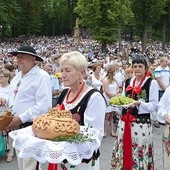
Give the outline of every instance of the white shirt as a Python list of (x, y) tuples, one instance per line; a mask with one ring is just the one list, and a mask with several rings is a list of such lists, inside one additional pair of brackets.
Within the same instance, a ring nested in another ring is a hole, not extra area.
[[(39, 115), (47, 113), (48, 109), (51, 108), (52, 104), (52, 99), (51, 84), (50, 77), (47, 72), (41, 69), (37, 66), (35, 66), (24, 76), (22, 77), (20, 72), (12, 79), (11, 84), (13, 89), (9, 100), (9, 104), (10, 108), (12, 105), (12, 113), (16, 115), (19, 115), (20, 120), (21, 119), (22, 123), (29, 122), (36, 118)], [(17, 91), (17, 86), (18, 82), (21, 82), (19, 86)]]
[(158, 110), (157, 117), (158, 121), (162, 123), (165, 123), (164, 116), (166, 114), (170, 115), (170, 85), (165, 91), (159, 102), (158, 106)]
[(99, 92), (102, 85), (101, 78), (98, 80), (95, 76), (94, 74), (90, 75), (92, 76), (92, 83), (93, 87), (99, 90)]
[[(154, 74), (155, 78), (161, 77), (160, 78), (161, 80), (165, 86), (168, 86), (169, 85), (170, 77), (170, 71), (168, 67), (164, 68), (163, 68), (160, 66), (159, 66), (155, 69)], [(162, 89), (158, 84), (158, 90), (162, 90)]]
[[(106, 106), (105, 101), (101, 94), (97, 92), (96, 92), (92, 94), (88, 102), (86, 109), (84, 113), (84, 122), (85, 126), (86, 126), (90, 125), (94, 127), (93, 128), (97, 129), (102, 132), (103, 135), (104, 133), (104, 128), (105, 112)], [(91, 86), (75, 103), (67, 104), (66, 101), (66, 97), (63, 102), (65, 109), (67, 109), (69, 110), (75, 107), (81, 100), (85, 95), (91, 88)]]
[[(58, 77), (57, 79), (54, 75), (50, 75), (51, 82), (51, 86), (52, 92), (56, 90), (60, 90), (59, 82)], [(56, 96), (52, 96), (53, 99), (58, 97), (58, 95), (54, 95)]]
[[(7, 107), (8, 105), (8, 103), (9, 97), (12, 91), (12, 89), (11, 85), (9, 85), (5, 87), (0, 87), (0, 98), (5, 98), (7, 102)], [(2, 112), (6, 110), (6, 107), (5, 106), (1, 106), (0, 108), (0, 112)]]
[(124, 78), (124, 75), (122, 71), (117, 71), (116, 73), (115, 71), (115, 76), (114, 76), (117, 82), (119, 87), (122, 87)]

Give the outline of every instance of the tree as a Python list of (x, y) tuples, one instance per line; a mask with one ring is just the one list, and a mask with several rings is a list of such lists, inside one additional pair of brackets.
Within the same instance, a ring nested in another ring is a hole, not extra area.
[(42, 19), (41, 14), (43, 13), (45, 5), (48, 3), (48, 0), (43, 0), (39, 1), (35, 0), (16, 0), (20, 7), (21, 7), (21, 11), (18, 15), (18, 24), (16, 28), (20, 33), (21, 34), (26, 35), (28, 36), (32, 34), (37, 33), (39, 32), (42, 24)]
[(160, 16), (165, 13), (164, 9), (166, 0), (139, 0), (132, 0), (132, 10), (134, 14), (134, 20), (137, 33), (141, 38), (142, 42), (142, 52), (144, 52), (146, 47), (147, 35), (148, 31), (150, 31), (152, 25), (157, 22), (158, 19), (159, 21)]
[[(128, 0), (118, 0), (120, 1), (115, 1), (115, 5), (117, 8), (117, 14), (116, 12), (115, 22), (118, 27), (118, 36), (119, 46), (119, 50), (121, 50), (121, 41), (122, 27), (127, 25), (132, 18), (133, 17), (133, 13), (132, 13), (130, 5), (130, 1)], [(114, 11), (112, 11), (111, 15), (112, 15)]]
[(70, 29), (71, 35), (73, 35), (75, 22), (76, 22), (76, 17), (75, 16), (74, 9), (76, 5), (77, 0), (67, 0), (68, 7), (69, 21), (70, 25)]
[[(118, 37), (117, 35), (118, 29), (121, 24), (125, 22), (126, 18), (125, 11), (128, 12), (127, 17), (129, 14), (130, 9), (124, 4), (128, 4), (128, 0), (100, 0), (78, 0), (77, 6), (75, 10), (78, 15), (79, 21), (81, 26), (85, 26), (85, 27), (89, 28), (90, 31), (92, 35), (92, 38), (101, 42), (102, 44), (102, 51), (106, 53), (106, 44), (112, 43), (116, 41)], [(121, 22), (119, 25), (119, 18), (121, 18)]]
[(11, 36), (13, 30), (12, 26), (15, 24), (16, 24), (18, 18), (16, 16), (20, 11), (21, 9), (15, 0), (10, 0), (6, 1), (4, 0), (0, 0), (0, 20), (1, 26), (0, 24), (1, 30), (0, 29), (1, 33), (1, 38), (3, 39), (8, 36)]
[(166, 38), (167, 28), (167, 24), (168, 20), (170, 17), (170, 0), (167, 0), (165, 8), (166, 13), (161, 16), (162, 22), (163, 20), (162, 31), (162, 50), (165, 51)]

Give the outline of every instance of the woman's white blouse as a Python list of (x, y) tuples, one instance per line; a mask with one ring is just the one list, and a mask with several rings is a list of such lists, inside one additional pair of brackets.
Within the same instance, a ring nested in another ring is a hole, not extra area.
[(102, 85), (101, 78), (99, 80), (95, 78), (97, 77), (94, 76), (94, 74), (92, 74), (92, 83), (93, 87), (99, 90), (100, 90), (100, 89)]
[[(86, 109), (84, 113), (84, 120), (85, 126), (86, 126), (90, 125), (94, 127), (93, 128), (97, 129), (103, 133), (104, 133), (104, 126), (105, 112), (106, 106), (105, 101), (103, 97), (100, 93), (96, 92), (92, 94), (88, 102)], [(66, 109), (70, 109), (69, 110), (75, 107), (80, 101), (84, 96), (91, 88), (89, 88), (77, 101), (72, 104), (67, 104), (65, 98), (63, 102), (63, 103)]]
[(166, 114), (170, 115), (170, 85), (165, 91), (162, 97), (161, 98), (160, 102), (159, 100), (158, 109), (157, 118), (159, 122), (164, 123), (165, 123), (164, 119), (164, 115)]

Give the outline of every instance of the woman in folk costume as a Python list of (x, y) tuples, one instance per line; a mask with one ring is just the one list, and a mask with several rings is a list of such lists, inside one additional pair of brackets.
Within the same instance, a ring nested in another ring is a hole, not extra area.
[[(84, 80), (85, 76), (86, 76), (87, 62), (86, 58), (80, 53), (76, 51), (63, 54), (60, 59), (60, 63), (62, 82), (66, 88), (62, 91), (58, 99), (58, 104), (63, 104), (66, 110), (70, 110), (73, 115), (73, 117), (80, 125), (88, 127), (90, 125), (94, 128), (98, 130), (103, 134), (104, 132), (104, 122), (106, 105), (105, 100), (101, 93), (97, 90), (88, 85)], [(81, 164), (74, 166), (67, 162), (67, 161), (57, 165), (56, 164), (56, 169), (54, 164), (49, 164), (49, 170), (86, 170), (99, 170), (99, 158), (100, 154), (98, 149), (90, 159), (83, 159)]]
[(122, 115), (118, 125), (117, 134), (118, 136), (114, 143), (111, 161), (111, 169), (118, 170), (154, 170), (153, 155), (153, 146), (152, 135), (153, 137), (152, 128), (150, 114), (151, 113), (157, 110), (158, 100), (158, 91), (157, 82), (151, 78), (148, 78), (145, 74), (147, 70), (147, 63), (145, 59), (136, 57), (138, 58), (133, 59), (132, 63), (132, 67), (134, 72), (134, 77), (126, 80), (124, 87), (124, 91), (125, 95), (130, 97), (134, 99), (133, 104), (128, 108), (122, 110)]

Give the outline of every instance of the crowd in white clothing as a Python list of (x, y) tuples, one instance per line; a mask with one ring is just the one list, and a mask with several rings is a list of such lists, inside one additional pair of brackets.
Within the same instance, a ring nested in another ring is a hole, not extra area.
[[(121, 49), (118, 48), (118, 45), (108, 45), (105, 53), (101, 51), (101, 45), (96, 41), (88, 39), (80, 39), (80, 44), (74, 44), (73, 38), (66, 35), (59, 37), (34, 37), (34, 36), (27, 40), (19, 39), (12, 40), (9, 42), (2, 42), (0, 46), (0, 70), (5, 68), (9, 70), (11, 74), (9, 77), (10, 79), (16, 87), (16, 91), (22, 82), (20, 82), (21, 78), (17, 64), (16, 57), (11, 55), (10, 52), (18, 49), (23, 44), (28, 44), (35, 48), (37, 54), (43, 58), (43, 62), (36, 61), (37, 65), (32, 71), (34, 75), (34, 69), (44, 75), (50, 75), (51, 81), (51, 87), (47, 87), (43, 86), (44, 89), (39, 88), (39, 95), (36, 99), (40, 101), (40, 106), (41, 110), (30, 110), (20, 117), (23, 123), (29, 120), (29, 115), (32, 119), (32, 112), (33, 112), (38, 114), (44, 112), (43, 107), (46, 111), (47, 109), (44, 104), (41, 108), (41, 92), (43, 91), (48, 98), (53, 92), (53, 98), (48, 102), (52, 103), (52, 99), (56, 99), (64, 88), (61, 79), (61, 74), (62, 70), (60, 68), (59, 61), (62, 54), (72, 51), (79, 51), (85, 56), (88, 62), (88, 70), (85, 81), (89, 84), (103, 93), (108, 104), (109, 99), (119, 94), (122, 94), (122, 90), (126, 79), (133, 77), (133, 70), (130, 62), (137, 56), (145, 58), (148, 62), (148, 66), (147, 76), (156, 79), (154, 82), (158, 84), (158, 89), (153, 89), (152, 94), (155, 90), (159, 90), (159, 101), (166, 90), (169, 89), (170, 81), (170, 65), (169, 61), (170, 55), (169, 51), (170, 47), (168, 44), (166, 52), (161, 50), (161, 44), (157, 42), (147, 45), (146, 51), (142, 54), (141, 49), (141, 42), (128, 42), (122, 41)], [(107, 106), (105, 113), (106, 113), (105, 118), (104, 137), (106, 137), (108, 132), (108, 122), (110, 122), (110, 132), (111, 136), (115, 137), (117, 136), (113, 121), (115, 116), (119, 120), (118, 112), (120, 111)], [(16, 101), (15, 96), (10, 97), (9, 103), (9, 107), (13, 105), (14, 101), (19, 103), (13, 108), (13, 111), (18, 110), (22, 112), (22, 109), (27, 110), (26, 108), (23, 108), (23, 101), (25, 107), (31, 107), (28, 105), (33, 103), (27, 103), (25, 99), (32, 96), (31, 95), (34, 91), (26, 93), (24, 84), (21, 84), (25, 92), (25, 96), (20, 96), (20, 101)], [(163, 107), (161, 103), (164, 103), (165, 97), (160, 102), (160, 109), (158, 113), (153, 113), (153, 118), (156, 126), (159, 127), (159, 123), (165, 123), (164, 117), (167, 111)], [(30, 86), (39, 86), (40, 80), (42, 84), (43, 79), (37, 73), (37, 77), (27, 77), (26, 84), (30, 84)], [(6, 90), (3, 86), (3, 82), (0, 81), (0, 96), (5, 96)], [(143, 104), (138, 111), (142, 112), (142, 109), (146, 110), (147, 107), (148, 111), (150, 106)], [(150, 95), (153, 99), (158, 96)], [(39, 68), (39, 67), (43, 69), (43, 73)], [(17, 76), (13, 79), (15, 73)], [(22, 107), (19, 106), (21, 102)]]

